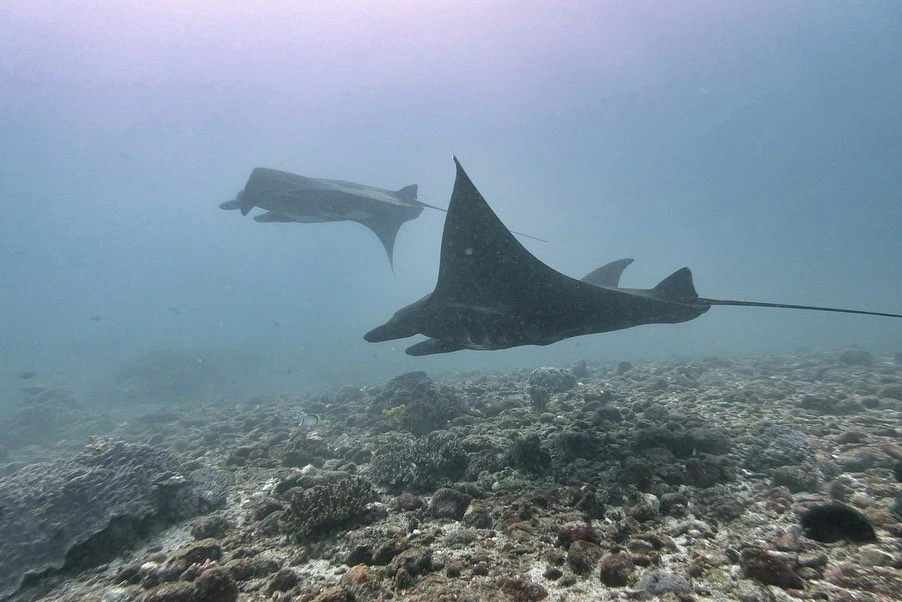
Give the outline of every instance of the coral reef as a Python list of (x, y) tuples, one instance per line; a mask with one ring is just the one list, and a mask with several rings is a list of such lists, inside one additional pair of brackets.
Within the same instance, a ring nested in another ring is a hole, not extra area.
[(577, 377), (569, 370), (552, 367), (538, 367), (531, 373), (527, 382), (526, 390), (533, 401), (536, 410), (544, 410), (551, 394), (558, 393), (564, 393), (577, 385)]
[(769, 425), (764, 428), (762, 432), (752, 438), (745, 456), (744, 465), (751, 470), (759, 471), (784, 466), (801, 464), (811, 456), (811, 451), (806, 436), (793, 428), (782, 425)]
[(23, 389), (23, 399), (1, 420), (4, 426), (0, 431), (0, 444), (10, 449), (14, 449), (29, 445), (53, 445), (66, 438), (83, 439), (92, 434), (107, 431), (112, 425), (112, 421), (106, 417), (99, 417), (91, 415), (71, 391), (39, 385), (31, 385)]
[[(891, 356), (808, 352), (801, 354), (576, 364), (581, 381), (567, 391), (549, 393), (542, 412), (525, 393), (531, 370), (445, 374), (435, 382), (424, 373), (408, 373), (380, 385), (178, 406), (154, 407), (110, 430), (139, 441), (170, 446), (191, 460), (174, 467), (165, 462), (148, 479), (126, 462), (131, 477), (152, 482), (146, 522), (116, 521), (97, 541), (114, 553), (131, 543), (131, 552), (82, 573), (74, 559), (66, 571), (39, 580), (41, 600), (177, 601), (401, 600), (661, 600), (889, 599), (898, 591), (902, 504), (898, 483), (902, 451), (898, 443), (902, 403), (893, 396), (902, 388), (902, 364)], [(24, 504), (43, 509), (46, 490), (60, 488), (53, 470), (25, 466), (22, 448), (8, 450), (1, 474), (31, 476), (15, 483), (19, 498), (3, 497), (2, 520), (29, 515)], [(185, 488), (199, 468), (217, 464), (237, 477), (228, 505), (213, 513)], [(470, 410), (423, 424), (446, 428), (415, 437), (404, 417), (418, 403), (443, 399), (463, 400)], [(68, 474), (74, 491), (81, 491), (95, 455), (103, 458), (103, 443)], [(101, 557), (89, 547), (74, 546), (70, 559)], [(181, 520), (163, 533), (134, 527)], [(53, 531), (38, 511), (39, 539)], [(123, 492), (99, 488), (100, 496), (115, 502)], [(5, 550), (4, 567), (13, 567), (18, 550)], [(206, 514), (199, 519), (175, 519), (194, 511)], [(60, 509), (61, 525), (73, 515)]]
[(452, 387), (438, 385), (431, 380), (425, 372), (416, 371), (400, 375), (388, 381), (371, 405), (371, 411), (378, 412), (395, 419), (399, 427), (416, 435), (424, 435), (436, 430), (445, 428), (448, 421), (467, 412), (466, 404)]

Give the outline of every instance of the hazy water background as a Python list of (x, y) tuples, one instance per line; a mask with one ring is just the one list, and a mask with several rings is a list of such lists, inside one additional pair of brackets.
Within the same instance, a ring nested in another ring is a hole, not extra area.
[(449, 2), (86, 2), (10, 1), (0, 3), (0, 364), (3, 401), (16, 399), (20, 370), (36, 370), (36, 381), (83, 390), (137, 352), (190, 345), (223, 352), (251, 352), (262, 356), (260, 391), (372, 382), (408, 369), (445, 370), (569, 363), (577, 359), (628, 359), (861, 346), (877, 351), (899, 351), (902, 323), (886, 319), (770, 310), (715, 308), (694, 322), (578, 338), (547, 347), (408, 359), (402, 350), (414, 340), (373, 346), (361, 335), (433, 288), (444, 214), (427, 210), (399, 232), (393, 274), (377, 239), (359, 224), (259, 224), (216, 206), (242, 188), (253, 166), (264, 166), (394, 189), (417, 182), (423, 201), (446, 206), (453, 181), (454, 152), (507, 226), (545, 237), (549, 244), (524, 241), (547, 264), (577, 278), (613, 258), (636, 257), (623, 279), (624, 286), (648, 287), (681, 266), (691, 266), (701, 296), (840, 306), (899, 312), (902, 306), (902, 4), (891, 2)]

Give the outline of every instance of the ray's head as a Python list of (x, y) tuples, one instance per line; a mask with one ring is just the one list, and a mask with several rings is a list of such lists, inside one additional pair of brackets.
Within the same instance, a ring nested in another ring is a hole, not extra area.
[(400, 309), (384, 324), (371, 330), (364, 335), (364, 339), (368, 342), (380, 342), (411, 337), (421, 332), (421, 320), (423, 305), (429, 300), (430, 294), (418, 301)]

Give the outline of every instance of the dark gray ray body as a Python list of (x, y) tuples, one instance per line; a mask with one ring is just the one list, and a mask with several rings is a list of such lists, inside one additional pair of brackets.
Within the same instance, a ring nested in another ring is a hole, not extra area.
[(219, 205), (224, 209), (239, 209), (244, 216), (256, 206), (268, 212), (253, 218), (261, 222), (291, 222), (308, 223), (352, 221), (365, 225), (379, 237), (391, 262), (393, 262), (393, 247), (398, 231), (403, 223), (418, 217), (427, 205), (417, 200), (417, 186), (413, 185), (394, 191), (349, 182), (306, 177), (278, 170), (257, 167), (253, 170), (244, 189), (240, 192), (235, 200)]
[[(563, 275), (544, 264), (526, 250), (498, 219), (455, 158), (457, 173), (443, 233), (438, 281), (432, 293), (397, 312), (387, 323), (368, 332), (364, 338), (372, 343), (422, 334), (430, 338), (407, 348), (408, 355), (424, 355), (468, 349), (501, 349), (524, 345), (547, 345), (570, 337), (618, 330), (646, 324), (684, 322), (696, 318), (716, 304), (756, 304), (698, 298), (689, 268), (679, 269), (652, 289), (618, 288), (620, 274), (632, 260), (624, 259), (603, 266), (580, 281)], [(793, 307), (834, 311), (853, 311), (801, 306)]]
[(407, 349), (409, 354), (418, 355), (464, 349), (499, 349), (523, 345), (546, 345), (569, 337), (628, 328), (639, 324), (680, 322), (689, 320), (707, 311), (708, 306), (698, 303), (688, 270), (677, 272), (670, 278), (680, 283), (645, 291), (625, 292), (612, 287), (599, 286), (568, 277), (545, 265), (526, 250), (499, 220), (456, 160), (457, 174), (443, 234), (438, 282), (432, 294), (400, 310), (388, 323), (367, 333), (366, 340), (373, 342), (424, 334), (431, 339)]

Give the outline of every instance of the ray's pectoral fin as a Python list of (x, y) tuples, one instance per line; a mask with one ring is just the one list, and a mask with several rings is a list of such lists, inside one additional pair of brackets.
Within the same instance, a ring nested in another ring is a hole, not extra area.
[(408, 347), (405, 351), (406, 354), (412, 356), (422, 356), (435, 354), (446, 353), (462, 350), (466, 348), (462, 345), (453, 342), (432, 338), (425, 340)]
[(353, 220), (364, 225), (373, 231), (381, 241), (386, 252), (390, 263), (393, 269), (393, 249), (399, 229), (403, 223), (408, 220), (403, 218), (393, 219), (387, 216), (375, 216), (375, 217)]

